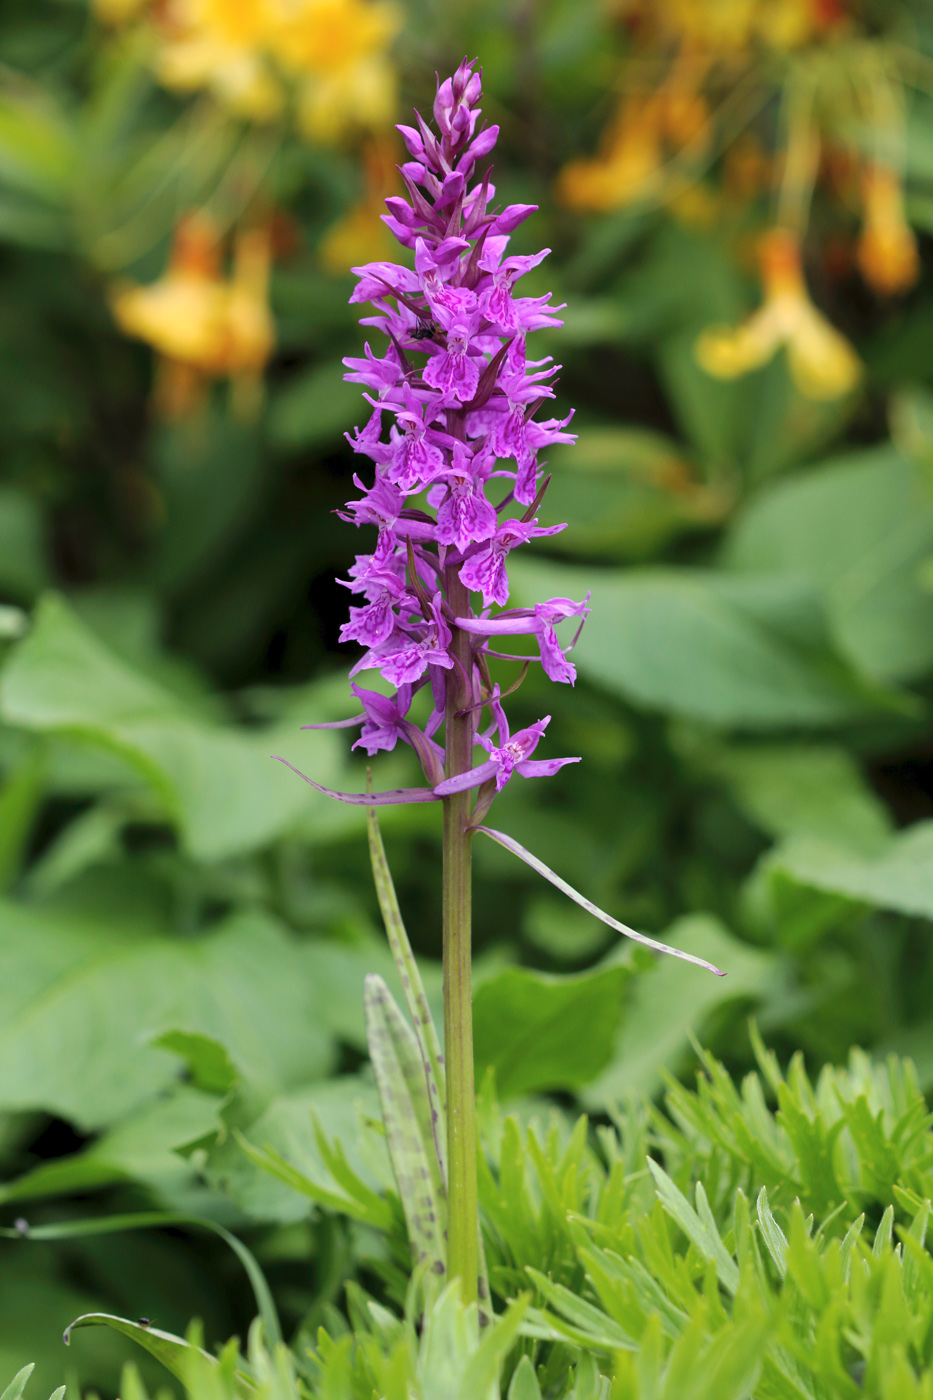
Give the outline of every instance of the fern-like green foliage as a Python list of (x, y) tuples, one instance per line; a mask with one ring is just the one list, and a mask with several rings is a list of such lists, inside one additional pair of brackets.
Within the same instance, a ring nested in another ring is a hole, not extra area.
[[(511, 1399), (703, 1400), (933, 1400), (933, 1261), (926, 1247), (933, 1188), (932, 1123), (910, 1062), (892, 1057), (882, 1065), (854, 1050), (845, 1069), (824, 1068), (814, 1084), (798, 1057), (785, 1074), (755, 1036), (759, 1070), (738, 1083), (707, 1053), (695, 1089), (670, 1081), (662, 1108), (634, 1098), (610, 1125), (593, 1129), (583, 1117), (573, 1124), (557, 1109), (504, 1116), (487, 1089), (482, 1097), (480, 1187), (491, 1289), (508, 1320), (491, 1328)], [(308, 1369), (313, 1394), (333, 1400), (466, 1394), (453, 1380), (471, 1364), (469, 1348), (458, 1342), (457, 1301), (449, 1292), (427, 1312), (419, 1350), (411, 1296), (407, 1322), (355, 1289), (351, 1301), (352, 1331), (320, 1335)], [(444, 1328), (452, 1370), (426, 1386), (423, 1348)]]
[[(933, 1130), (911, 1063), (892, 1057), (881, 1064), (854, 1050), (846, 1068), (824, 1068), (813, 1083), (799, 1057), (785, 1072), (754, 1035), (759, 1068), (738, 1084), (705, 1052), (695, 1088), (671, 1080), (662, 1106), (634, 1097), (607, 1126), (570, 1121), (560, 1109), (532, 1104), (507, 1116), (487, 1083), (480, 1097), (481, 1150), (480, 1183), (485, 1248), (496, 1315), (483, 1327), (475, 1307), (463, 1308), (456, 1284), (429, 1290), (415, 1268), (403, 1306), (391, 1307), (351, 1282), (346, 1289), (348, 1320), (333, 1309), (316, 1339), (269, 1346), (258, 1322), (241, 1357), (234, 1342), (216, 1360), (200, 1348), (200, 1337), (156, 1339), (172, 1349), (172, 1368), (194, 1400), (562, 1400), (933, 1400), (933, 1258), (926, 1247), (933, 1194)], [(345, 1155), (330, 1145), (323, 1156), (334, 1175), (332, 1183), (312, 1182), (279, 1157), (265, 1163), (286, 1184), (374, 1228), (389, 1226), (387, 1244), (396, 1257), (404, 1242), (400, 1204), (358, 1181)], [(121, 1400), (147, 1400), (137, 1375), (127, 1374)]]

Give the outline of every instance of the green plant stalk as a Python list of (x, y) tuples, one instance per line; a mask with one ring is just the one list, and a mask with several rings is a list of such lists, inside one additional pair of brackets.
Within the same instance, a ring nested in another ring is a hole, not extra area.
[[(448, 1278), (459, 1278), (464, 1302), (476, 1302), (478, 1270), (478, 1211), (471, 977), (471, 836), (468, 830), (471, 810), (471, 793), (464, 792), (443, 800), (443, 969), (445, 1052), (447, 1083), (448, 1188)], [(452, 674), (447, 692), (446, 729), (447, 773), (448, 778), (472, 768), (473, 717), (458, 718), (457, 711), (470, 704), (471, 697), (465, 692), (464, 679), (472, 670), (470, 634), (454, 629), (450, 650), (463, 669)], [(468, 614), (469, 597), (454, 568), (446, 574), (447, 600), (455, 616)]]

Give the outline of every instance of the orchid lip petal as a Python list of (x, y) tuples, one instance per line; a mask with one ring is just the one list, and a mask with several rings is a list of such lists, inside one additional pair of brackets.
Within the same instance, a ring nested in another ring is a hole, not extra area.
[(272, 755), (276, 760), (282, 763), (320, 793), (344, 803), (367, 806), (433, 802), (439, 800), (432, 788), (397, 789), (379, 793), (346, 793), (332, 790), (319, 784), (302, 772), (285, 758), (278, 755)]
[(554, 776), (558, 770), (566, 764), (577, 763), (581, 761), (581, 757), (565, 757), (543, 760), (525, 759), (516, 764), (516, 770), (525, 778)]
[(720, 977), (727, 975), (711, 963), (697, 956), (639, 933), (609, 915), (575, 889), (513, 838), (502, 832), (482, 825), (474, 825), (470, 830), (482, 832), (517, 856), (575, 902), (610, 927), (632, 940), (660, 953), (664, 953), (694, 964)]

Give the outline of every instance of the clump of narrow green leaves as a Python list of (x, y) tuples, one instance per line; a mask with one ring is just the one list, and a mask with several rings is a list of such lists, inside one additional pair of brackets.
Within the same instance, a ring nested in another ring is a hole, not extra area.
[[(620, 1400), (902, 1400), (933, 1396), (933, 1262), (925, 1244), (933, 1194), (933, 1132), (911, 1063), (892, 1057), (881, 1065), (855, 1050), (846, 1069), (825, 1068), (813, 1083), (798, 1057), (785, 1074), (755, 1036), (759, 1068), (738, 1084), (706, 1053), (695, 1089), (670, 1081), (663, 1109), (634, 1098), (613, 1124), (592, 1130), (584, 1117), (573, 1124), (557, 1109), (504, 1116), (487, 1091), (480, 1106), (483, 1143), (480, 1184), (491, 1288), (507, 1314), (489, 1332), (490, 1349), (504, 1357), (509, 1400), (549, 1396)], [(320, 1333), (309, 1371), (313, 1395), (347, 1397), (430, 1395), (420, 1385), (413, 1327), (355, 1288), (351, 1301), (352, 1333)], [(447, 1289), (427, 1312), (422, 1343), (440, 1329), (455, 1335), (456, 1301)], [(473, 1353), (444, 1344), (467, 1368)], [(481, 1394), (457, 1389), (450, 1377), (446, 1394)]]
[[(479, 1103), (482, 1143), (480, 1184), (485, 1248), (496, 1315), (481, 1328), (476, 1308), (463, 1308), (455, 1283), (427, 1293), (416, 1269), (404, 1306), (396, 1309), (351, 1282), (346, 1294), (349, 1323), (333, 1308), (313, 1341), (299, 1335), (293, 1354), (255, 1325), (244, 1358), (232, 1343), (217, 1360), (200, 1348), (200, 1337), (156, 1339), (193, 1400), (386, 1400), (546, 1400), (933, 1400), (933, 1260), (926, 1246), (933, 1194), (933, 1129), (911, 1063), (892, 1056), (882, 1064), (855, 1050), (845, 1068), (824, 1068), (813, 1082), (798, 1057), (785, 1073), (754, 1035), (759, 1067), (739, 1084), (707, 1053), (695, 1088), (671, 1081), (662, 1107), (634, 1097), (609, 1126), (570, 1121), (559, 1109), (531, 1104), (504, 1115), (488, 1082)], [(363, 1184), (338, 1145), (323, 1154), (333, 1179), (313, 1183), (283, 1158), (266, 1161), (281, 1182), (372, 1225), (383, 1219), (398, 1248), (404, 1214), (396, 1200)], [(153, 1351), (152, 1330), (128, 1323), (119, 1327)], [(122, 1387), (123, 1400), (143, 1400), (142, 1384), (131, 1374)], [(121, 1319), (85, 1319), (116, 1327)]]

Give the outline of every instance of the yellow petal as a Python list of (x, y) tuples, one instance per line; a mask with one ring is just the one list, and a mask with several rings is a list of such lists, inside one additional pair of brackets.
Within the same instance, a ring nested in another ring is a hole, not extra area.
[(226, 335), (224, 322), (226, 313), (225, 294), (222, 285), (199, 278), (182, 275), (170, 275), (147, 287), (129, 287), (116, 292), (111, 301), (114, 316), (124, 333), (148, 343), (162, 355), (211, 372), (223, 363)]
[(788, 363), (793, 380), (802, 394), (813, 400), (826, 401), (842, 397), (853, 390), (861, 379), (862, 365), (852, 345), (811, 305), (788, 340)]
[(370, 55), (319, 77), (309, 78), (302, 87), (299, 98), (299, 120), (303, 131), (312, 139), (328, 142), (338, 139), (346, 130), (356, 127), (380, 127), (390, 123), (395, 108), (396, 88), (394, 71), (381, 55)]
[(694, 352), (698, 365), (715, 378), (732, 379), (761, 367), (773, 357), (782, 340), (780, 324), (772, 309), (765, 306), (736, 328), (723, 325), (707, 327), (696, 340)]

